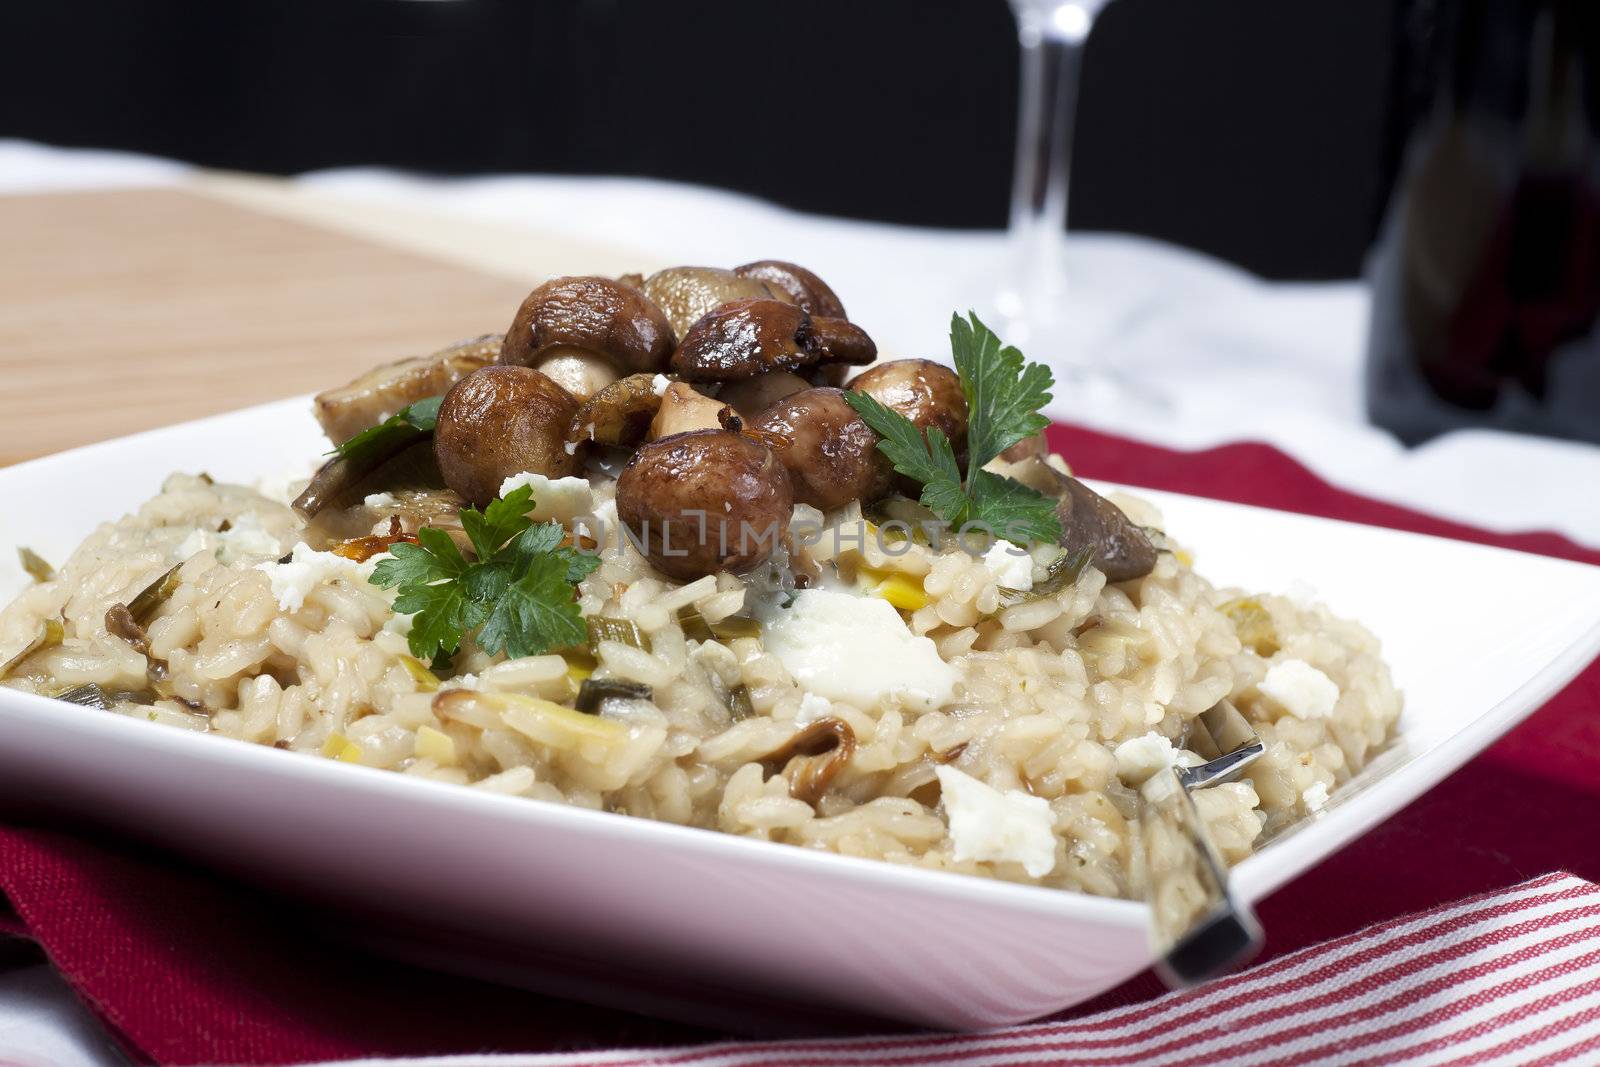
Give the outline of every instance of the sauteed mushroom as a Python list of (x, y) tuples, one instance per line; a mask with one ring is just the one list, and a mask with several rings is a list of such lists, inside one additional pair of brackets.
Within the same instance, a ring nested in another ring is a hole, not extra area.
[(660, 407), (647, 430), (646, 439), (651, 441), (695, 430), (716, 429), (722, 426), (722, 414), (727, 407), (718, 399), (713, 399), (700, 393), (685, 383), (678, 382), (669, 386), (660, 399)]
[(781, 295), (760, 279), (742, 277), (733, 271), (717, 268), (684, 266), (657, 271), (643, 282), (643, 291), (665, 314), (680, 339), (698, 319), (722, 304), (742, 299), (777, 299)]
[(568, 435), (569, 443), (591, 441), (601, 445), (630, 447), (645, 439), (651, 424), (662, 404), (662, 394), (656, 391), (655, 375), (635, 374), (621, 379), (602, 389), (583, 403), (574, 417)]
[(660, 371), (673, 350), (676, 336), (665, 314), (638, 289), (611, 279), (590, 276), (557, 278), (533, 290), (518, 309), (498, 357), (502, 364), (527, 366), (541, 371), (581, 402), (624, 375)]
[(843, 305), (832, 289), (819, 277), (809, 270), (794, 263), (776, 260), (762, 260), (735, 267), (734, 274), (761, 281), (813, 315), (837, 318), (848, 318)]
[(313, 400), (314, 415), (332, 443), (341, 444), (362, 431), (377, 425), (408, 405), (443, 393), (466, 374), (494, 362), (500, 353), (501, 339), (498, 335), (486, 335), (447, 347), (428, 356), (409, 358), (377, 367), (344, 386), (319, 393)]
[(811, 387), (811, 383), (798, 374), (788, 371), (771, 371), (755, 377), (727, 383), (718, 393), (718, 399), (730, 406), (745, 419), (753, 419), (778, 400)]
[(1111, 583), (1143, 577), (1155, 567), (1158, 552), (1147, 534), (1118, 507), (1075, 478), (1062, 472), (1041, 459), (1034, 457), (1008, 466), (1005, 474), (1058, 500), (1056, 514), (1063, 531), (1059, 544), (1066, 549), (1068, 558), (1084, 553)]
[(671, 577), (687, 581), (720, 571), (742, 572), (764, 561), (786, 533), (794, 502), (788, 474), (766, 446), (748, 437), (718, 428), (682, 433), (643, 445), (627, 464), (616, 485), (617, 513), (654, 568)]
[(795, 371), (821, 364), (870, 362), (877, 352), (870, 338), (856, 326), (842, 319), (814, 318), (798, 306), (773, 299), (751, 299), (726, 303), (698, 319), (685, 335), (672, 357), (671, 368), (684, 380), (695, 382), (730, 382), (754, 378), (773, 371)]
[(794, 394), (773, 404), (752, 423), (753, 428), (782, 435), (791, 443), (777, 455), (788, 471), (796, 500), (827, 512), (856, 499), (867, 505), (882, 497), (890, 487), (895, 472), (886, 456), (877, 448), (878, 437), (845, 401), (842, 390), (821, 386)]
[(518, 473), (531, 472), (555, 478), (578, 474), (583, 465), (583, 451), (565, 440), (578, 405), (571, 395), (544, 374), (529, 367), (498, 365), (480, 369), (460, 381), (447, 393), (440, 408), (434, 442), (435, 454), (447, 486), (480, 508), (496, 498), (503, 480)]
[(851, 381), (849, 388), (853, 391), (866, 394), (907, 418), (925, 432), (930, 427), (938, 427), (950, 440), (958, 453), (964, 449), (969, 408), (957, 373), (938, 363), (921, 359), (903, 359), (882, 363), (867, 370)]
[(760, 761), (767, 775), (783, 773), (788, 780), (792, 797), (815, 806), (853, 757), (857, 747), (857, 740), (851, 726), (845, 720), (830, 717), (818, 720), (805, 727), (782, 746)]

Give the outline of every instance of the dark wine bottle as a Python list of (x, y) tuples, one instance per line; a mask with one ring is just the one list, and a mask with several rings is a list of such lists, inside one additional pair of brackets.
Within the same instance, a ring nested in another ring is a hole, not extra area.
[(1600, 442), (1600, 62), (1600, 0), (1401, 0), (1392, 156), (1397, 177), (1369, 268), (1374, 299), (1367, 358), (1366, 394), (1369, 418), (1411, 444), (1454, 429), (1483, 426)]

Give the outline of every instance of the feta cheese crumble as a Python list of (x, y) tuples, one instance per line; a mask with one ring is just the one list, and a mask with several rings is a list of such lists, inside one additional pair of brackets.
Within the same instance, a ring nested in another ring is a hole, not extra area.
[(951, 700), (958, 673), (942, 660), (932, 640), (912, 634), (893, 606), (883, 599), (824, 589), (797, 591), (789, 608), (769, 608), (762, 623), (763, 642), (801, 686), (825, 698), (869, 710), (886, 699), (895, 698), (922, 710), (934, 710)]
[(1173, 766), (1184, 767), (1198, 766), (1205, 761), (1197, 753), (1177, 747), (1164, 735), (1151, 731), (1141, 736), (1121, 742), (1113, 751), (1118, 774), (1128, 785), (1139, 786), (1159, 772)]
[(533, 492), (534, 508), (528, 515), (536, 521), (555, 521), (567, 525), (576, 516), (587, 514), (592, 507), (593, 495), (589, 482), (583, 477), (566, 477), (555, 479), (536, 473), (520, 473), (504, 479), (498, 494), (503, 497), (523, 486), (529, 486)]
[(1321, 782), (1315, 782), (1301, 793), (1301, 801), (1307, 812), (1316, 812), (1322, 810), (1327, 803), (1330, 795), (1327, 786)]
[(1324, 718), (1331, 714), (1340, 696), (1339, 688), (1327, 675), (1304, 660), (1287, 659), (1272, 666), (1258, 686), (1259, 691), (1291, 715), (1301, 719)]
[(655, 395), (659, 397), (664, 395), (672, 382), (663, 374), (658, 373), (652, 378), (651, 388)]
[(283, 563), (272, 561), (259, 564), (254, 568), (267, 574), (280, 610), (287, 612), (298, 611), (311, 591), (321, 585), (339, 579), (358, 584), (365, 584), (381, 558), (390, 558), (386, 552), (362, 563), (328, 552), (317, 551), (301, 541), (295, 545), (289, 562)]
[(999, 585), (1005, 588), (1023, 591), (1031, 590), (1033, 586), (1033, 561), (1031, 555), (1016, 545), (1004, 540), (997, 540), (982, 557), (983, 564), (995, 577)]
[(363, 505), (369, 508), (381, 508), (395, 506), (399, 502), (393, 493), (387, 491), (368, 495), (364, 498)]
[(936, 769), (956, 862), (1015, 862), (1021, 864), (1029, 876), (1039, 878), (1049, 873), (1056, 865), (1056, 839), (1053, 828), (1054, 818), (1048, 801), (1019, 790), (1000, 791), (952, 767), (943, 765)]
[(245, 557), (277, 557), (280, 553), (280, 540), (267, 531), (255, 513), (248, 512), (231, 521), (227, 530), (215, 531), (199, 528), (192, 531), (175, 549), (176, 559), (185, 560), (207, 551), (222, 563), (233, 563)]

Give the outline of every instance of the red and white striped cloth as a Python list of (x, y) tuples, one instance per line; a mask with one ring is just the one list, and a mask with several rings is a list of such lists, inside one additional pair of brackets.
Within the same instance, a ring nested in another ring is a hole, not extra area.
[(366, 1062), (426, 1064), (430, 1067), (912, 1067), (1005, 1067), (1040, 1064), (1130, 1067), (1220, 1064), (1282, 1067), (1331, 1064), (1475, 1065), (1600, 1064), (1600, 886), (1559, 872), (1513, 887), (1387, 922), (1271, 960), (1237, 975), (1143, 1003), (1069, 1021), (1026, 1025), (986, 1033), (768, 1042), (733, 1042), (687, 1048), (518, 1056), (491, 1055)]

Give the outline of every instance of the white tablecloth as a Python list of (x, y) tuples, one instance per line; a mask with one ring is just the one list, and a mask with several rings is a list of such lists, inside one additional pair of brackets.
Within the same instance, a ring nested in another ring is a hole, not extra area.
[[(1498, 530), (1551, 529), (1600, 547), (1600, 448), (1487, 431), (1454, 433), (1411, 451), (1363, 422), (1360, 383), (1368, 300), (1361, 283), (1270, 284), (1215, 260), (1154, 241), (1118, 235), (1074, 234), (1068, 242), (1068, 316), (1092, 342), (1085, 353), (1168, 397), (1172, 409), (1161, 416), (1064, 396), (1058, 412), (1121, 433), (1184, 448), (1251, 438), (1276, 444), (1334, 483), (1366, 494)], [(715, 190), (632, 179), (505, 177), (447, 181), (425, 180), (377, 170), (343, 170), (302, 176), (295, 183), (315, 195), (427, 212), (477, 227), (489, 224), (637, 252), (642, 269), (672, 263), (734, 264), (762, 257), (801, 261), (830, 281), (850, 310), (890, 355), (944, 355), (948, 315), (991, 291), (1004, 250), (999, 234), (916, 229), (808, 216)], [(0, 1050), (20, 1062), (68, 1066), (103, 1063), (103, 1053), (59, 994), (27, 971), (0, 976)], [(182, 165), (123, 154), (57, 150), (0, 140), (0, 193), (184, 183), (193, 173)]]

